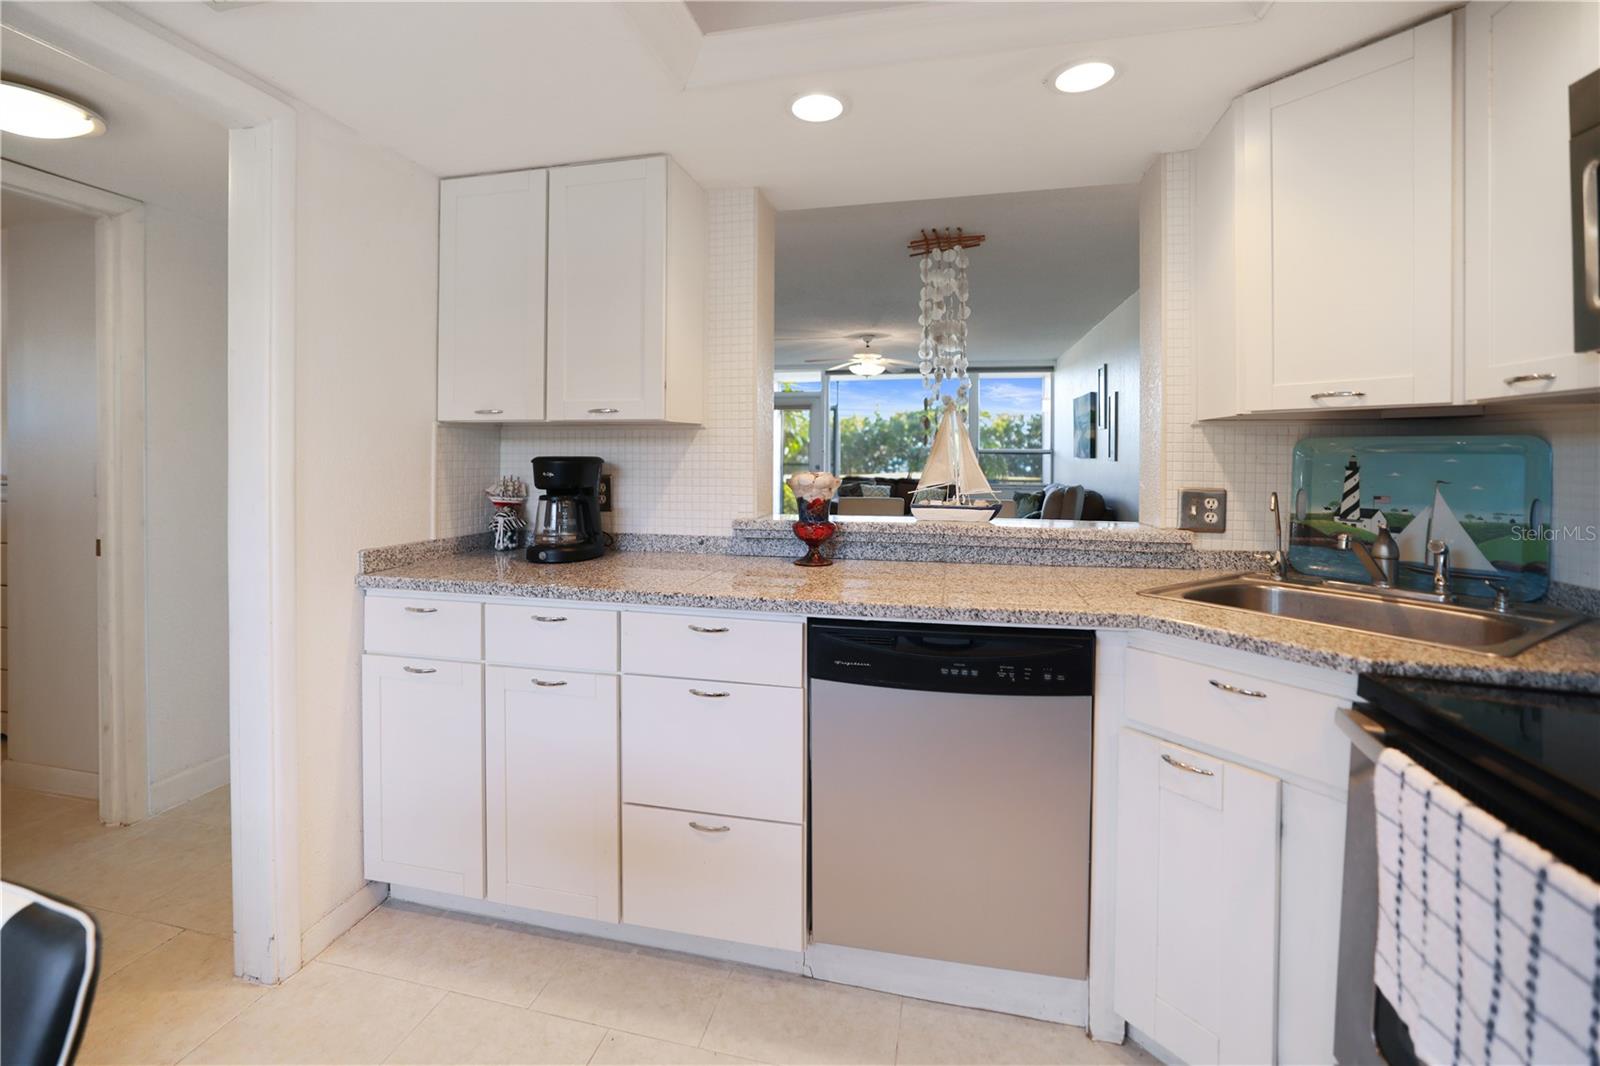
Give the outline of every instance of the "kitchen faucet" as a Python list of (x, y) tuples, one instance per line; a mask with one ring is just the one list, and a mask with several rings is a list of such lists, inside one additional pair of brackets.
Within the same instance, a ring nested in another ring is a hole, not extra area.
[(1269, 509), (1273, 516), (1275, 525), (1276, 549), (1268, 555), (1268, 565), (1270, 576), (1281, 581), (1287, 577), (1287, 557), (1284, 549), (1283, 534), (1278, 493), (1274, 491), (1269, 494)]
[(1367, 572), (1373, 586), (1381, 588), (1391, 588), (1397, 583), (1400, 557), (1398, 545), (1386, 529), (1381, 529), (1370, 550), (1364, 543), (1347, 533), (1338, 534), (1335, 542), (1338, 549), (1351, 552)]
[(1353, 538), (1347, 533), (1339, 533), (1336, 538), (1336, 547), (1340, 550), (1350, 552), (1365, 569), (1373, 585), (1377, 587), (1388, 587), (1390, 583), (1387, 574), (1362, 542)]
[(1428, 559), (1433, 569), (1433, 593), (1442, 600), (1451, 600), (1451, 576), (1449, 562), (1449, 546), (1443, 539), (1432, 539), (1427, 542)]

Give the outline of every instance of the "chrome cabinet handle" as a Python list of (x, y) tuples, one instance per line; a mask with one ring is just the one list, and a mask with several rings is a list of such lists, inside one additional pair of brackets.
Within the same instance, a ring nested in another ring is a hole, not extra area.
[(545, 616), (536, 614), (531, 616), (532, 620), (543, 623), (560, 623), (568, 620), (566, 616)]
[(569, 683), (565, 680), (549, 681), (536, 678), (531, 679), (533, 684), (540, 687), (561, 687), (565, 686)]
[(1508, 386), (1524, 383), (1539, 382), (1554, 382), (1558, 376), (1551, 372), (1537, 372), (1520, 374), (1505, 378), (1504, 383)]
[(421, 614), (429, 614), (436, 613), (438, 609), (431, 607), (422, 607), (408, 606), (403, 609), (408, 613)]
[(619, 409), (610, 407), (589, 408), (587, 413), (594, 414), (614, 414), (619, 413)]
[(483, 409), (475, 409), (473, 414), (482, 415), (498, 415), (504, 413), (503, 409), (492, 409), (487, 408)]
[(1354, 390), (1333, 390), (1310, 393), (1310, 399), (1317, 400), (1332, 398), (1360, 398), (1366, 395), (1364, 391)]
[(1208, 683), (1219, 690), (1233, 694), (1254, 698), (1266, 698), (1267, 694), (1261, 691), (1246, 689), (1213, 679), (1209, 679)]
[(1161, 757), (1164, 762), (1177, 769), (1203, 776), (1215, 776), (1214, 771), (1201, 768), (1173, 758), (1164, 752)]
[(402, 667), (404, 671), (411, 674), (424, 675), (433, 674), (437, 672), (436, 668), (416, 667), (406, 665)]
[(705, 698), (725, 698), (731, 695), (729, 691), (706, 691), (695, 688), (690, 688), (690, 693), (695, 696)]
[(1596, 218), (1600, 210), (1600, 198), (1597, 194), (1596, 182), (1600, 180), (1600, 160), (1590, 158), (1584, 166), (1581, 177), (1582, 216), (1581, 225), (1583, 252), (1583, 300), (1591, 312), (1600, 311), (1600, 218)]
[(731, 827), (726, 825), (716, 826), (709, 826), (703, 825), (695, 821), (689, 821), (689, 826), (697, 831), (704, 833), (723, 833), (731, 831)]
[(706, 634), (718, 634), (730, 632), (728, 627), (707, 627), (691, 624), (687, 627), (694, 632)]

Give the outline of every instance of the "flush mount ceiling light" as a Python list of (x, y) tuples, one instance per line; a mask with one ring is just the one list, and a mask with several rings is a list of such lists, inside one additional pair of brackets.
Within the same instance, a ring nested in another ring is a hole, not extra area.
[(1113, 80), (1117, 72), (1112, 64), (1099, 60), (1076, 62), (1053, 75), (1050, 82), (1057, 91), (1069, 94), (1088, 92), (1101, 87)]
[(842, 98), (831, 94), (817, 92), (801, 95), (792, 101), (790, 107), (791, 113), (800, 120), (811, 123), (825, 123), (839, 118), (845, 112), (845, 104)]
[(106, 126), (100, 117), (82, 105), (60, 96), (26, 85), (5, 81), (0, 83), (0, 131), (20, 136), (43, 139), (66, 139), (103, 133)]

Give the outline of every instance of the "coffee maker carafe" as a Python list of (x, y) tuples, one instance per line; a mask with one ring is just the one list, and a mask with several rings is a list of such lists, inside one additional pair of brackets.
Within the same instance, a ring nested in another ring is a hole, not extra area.
[(532, 460), (534, 486), (544, 492), (538, 503), (527, 555), (529, 562), (544, 563), (570, 562), (595, 558), (604, 553), (604, 535), (601, 530), (598, 493), (602, 462), (599, 457), (537, 457)]

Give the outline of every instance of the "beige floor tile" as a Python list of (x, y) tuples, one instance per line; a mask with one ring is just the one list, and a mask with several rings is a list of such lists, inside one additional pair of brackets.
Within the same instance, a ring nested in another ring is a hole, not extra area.
[(27, 864), (16, 879), (91, 908), (134, 914), (142, 912), (162, 896), (172, 892), (178, 880), (191, 873), (205, 873), (228, 858), (228, 831), (166, 816), (120, 830), (103, 840), (71, 846)]
[(348, 1064), (381, 1063), (444, 996), (444, 991), (318, 961), (312, 962), (282, 985), (268, 993), (211, 1036), (182, 1061), (186, 1063), (243, 1064), (276, 1063)]
[(78, 1062), (151, 1064), (175, 1062), (265, 994), (267, 989), (232, 978), (232, 943), (226, 939), (185, 931), (99, 982)]
[(451, 992), (437, 1005), (387, 1060), (391, 1064), (585, 1064), (607, 1032), (601, 1027)]
[(189, 820), (198, 821), (213, 826), (228, 828), (231, 824), (231, 791), (229, 786), (222, 786), (173, 809), (172, 813)]
[(696, 1066), (722, 1064), (743, 1064), (752, 1061), (707, 1050), (619, 1031), (612, 1031), (607, 1033), (590, 1062), (591, 1066)]
[(698, 1044), (728, 974), (725, 964), (637, 953), (617, 947), (574, 943), (572, 957), (550, 981), (533, 1004), (535, 1010), (688, 1045)]
[(181, 933), (181, 928), (115, 912), (101, 911), (94, 913), (101, 935), (101, 960), (100, 977), (102, 981)]
[(573, 955), (575, 946), (572, 942), (463, 917), (441, 915), (387, 904), (375, 910), (320, 955), (324, 961), (522, 1007), (529, 1006), (547, 983)]
[(0, 788), (0, 830), (7, 832), (26, 829), (62, 815), (73, 815), (97, 821), (98, 804), (92, 799), (62, 796), (8, 785)]
[(899, 1033), (898, 1062), (910, 1066), (963, 1066), (980, 1063), (1013, 1066), (1028, 1064), (1090, 1066), (1151, 1061), (1135, 1048), (1093, 1042), (1081, 1028), (984, 1011), (908, 999), (904, 1002)]
[(141, 917), (209, 934), (231, 937), (233, 933), (232, 882), (231, 862), (226, 861), (184, 871), (176, 877), (177, 885), (138, 912)]
[(700, 1046), (770, 1063), (793, 1064), (830, 1063), (872, 1064), (893, 1063), (901, 1002), (897, 996), (797, 977), (764, 975), (740, 971), (730, 978)]

